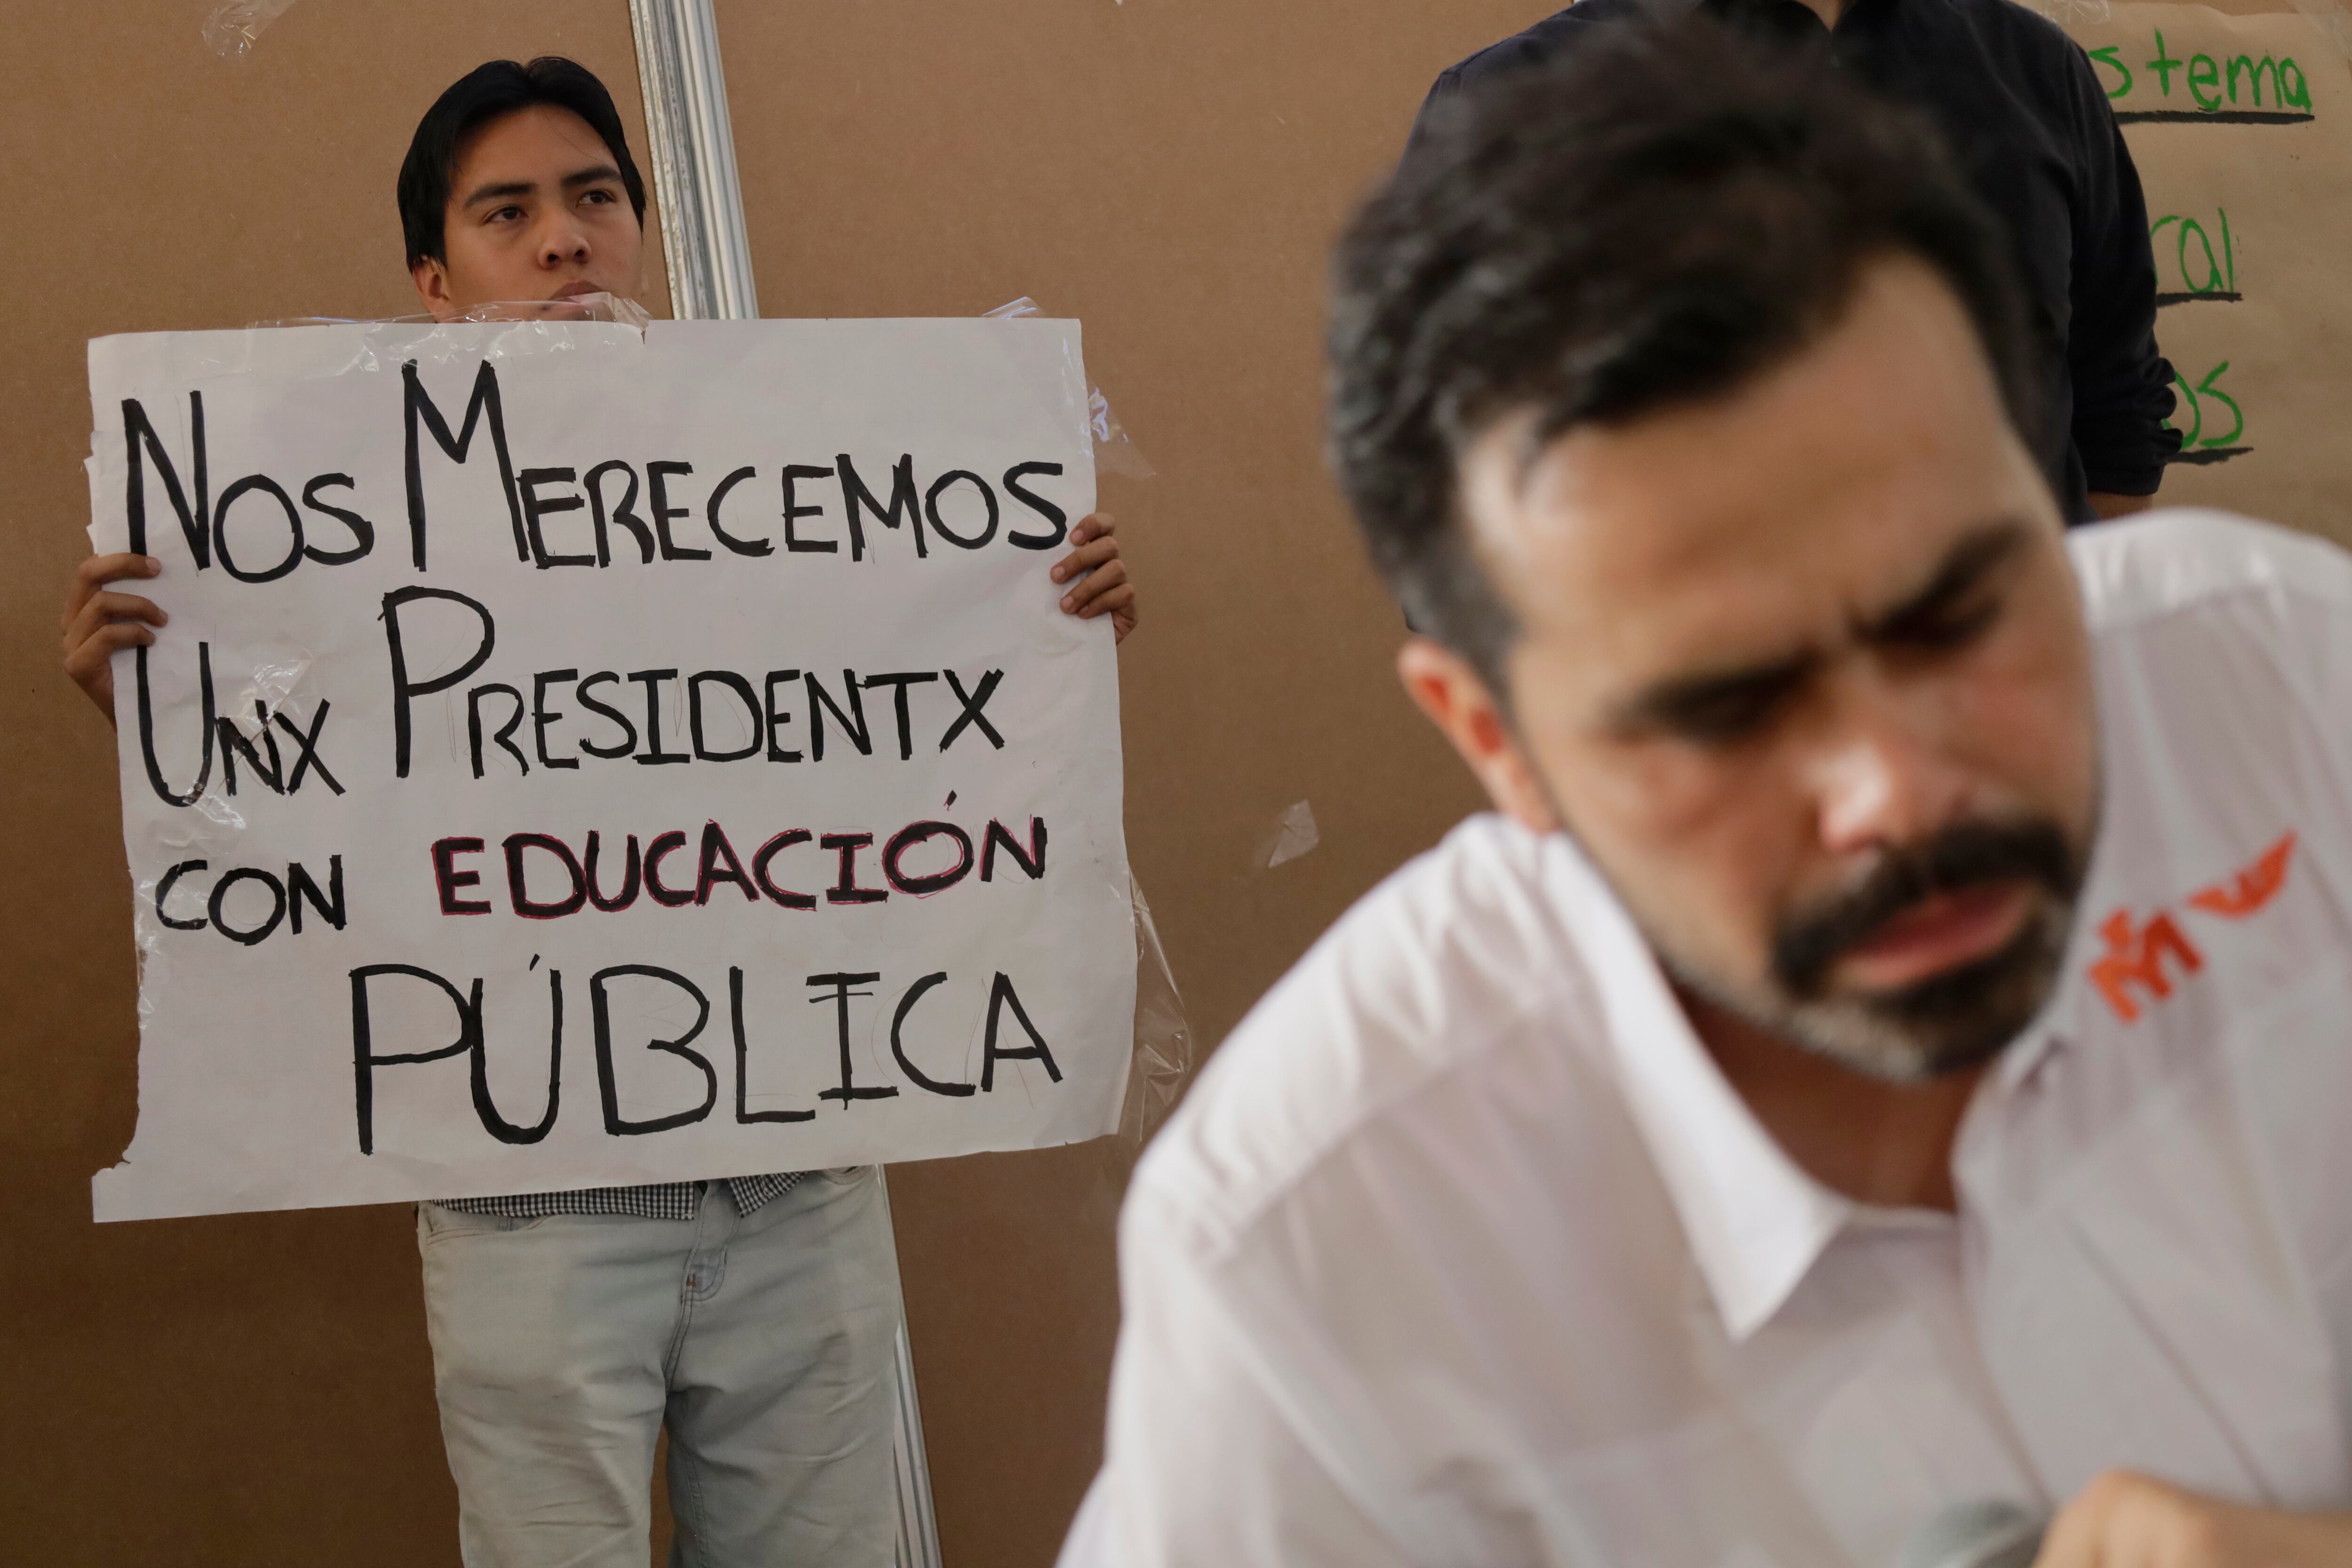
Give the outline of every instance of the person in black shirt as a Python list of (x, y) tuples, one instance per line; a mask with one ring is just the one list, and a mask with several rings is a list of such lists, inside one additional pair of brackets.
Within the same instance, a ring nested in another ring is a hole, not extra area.
[[(1979, 195), (2007, 224), (2043, 367), (2049, 405), (2042, 462), (2071, 521), (2114, 516), (2147, 508), (2181, 437), (2163, 423), (2173, 408), (2172, 369), (2155, 344), (2155, 273), (2141, 184), (2103, 91), (2084, 52), (2054, 25), (2007, 0), (1699, 0), (1696, 8), (1744, 35), (1801, 47), (1827, 47), (1846, 72), (1925, 113), (1940, 128)], [(1412, 158), (1433, 112), (1482, 79), (1553, 59), (1592, 27), (1652, 13), (1650, 0), (1583, 0), (1444, 70), (1430, 91), (1405, 156)]]

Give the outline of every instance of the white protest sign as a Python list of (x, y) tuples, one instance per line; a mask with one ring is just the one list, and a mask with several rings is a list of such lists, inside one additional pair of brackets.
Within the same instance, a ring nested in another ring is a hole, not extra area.
[(1048, 571), (1095, 495), (1076, 324), (1029, 320), (332, 326), (108, 338), (91, 343), (93, 543), (161, 558), (148, 592), (172, 616), (151, 650), (115, 660), (121, 787), (142, 964), (140, 1122), (123, 1162), (93, 1181), (99, 1219), (470, 1195), (757, 1173), (1071, 1142), (1114, 1129), (1129, 1062), (1135, 977), (1110, 626), (1063, 615)]

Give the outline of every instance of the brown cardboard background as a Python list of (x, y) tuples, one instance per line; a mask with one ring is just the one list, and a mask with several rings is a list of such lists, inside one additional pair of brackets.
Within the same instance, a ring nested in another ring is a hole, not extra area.
[[(304, 0), (269, 26), (241, 65), (213, 56), (199, 37), (211, 0), (41, 0), (0, 14), (0, 186), (13, 278), (0, 370), (0, 528), (10, 559), (0, 577), (0, 819), (12, 828), (0, 868), (0, 1561), (60, 1564), (454, 1564), (455, 1497), (439, 1447), (410, 1211), (378, 1207), (94, 1226), (87, 1182), (127, 1143), (136, 1112), (134, 971), (111, 736), (59, 668), (58, 612), (70, 566), (88, 552), (86, 339), (114, 331), (221, 327), (306, 313), (371, 315), (415, 310), (393, 198), (394, 176), (417, 117), (442, 88), (486, 58), (571, 53), (607, 80), (639, 149), (644, 129), (623, 0), (404, 1)], [(667, 310), (657, 246), (649, 247), (647, 300)]]
[[(0, 647), (0, 819), (17, 825), (0, 938), (8, 1007), (0, 1050), (0, 1556), (67, 1563), (454, 1563), (453, 1499), (440, 1456), (406, 1211), (377, 1208), (93, 1227), (86, 1179), (127, 1142), (135, 1109), (133, 979), (110, 742), (57, 668), (56, 612), (66, 571), (85, 550), (83, 340), (100, 332), (410, 310), (389, 185), (410, 126), (435, 90), (484, 57), (562, 50), (605, 76), (643, 152), (625, 14), (621, 3), (300, 0), (236, 67), (201, 45), (205, 0), (16, 1), (0, 75), (16, 283), (12, 337), (0, 363), (0, 526), (15, 547)], [(1349, 900), (1475, 803), (1466, 780), (1407, 710), (1387, 668), (1398, 625), (1364, 571), (1318, 460), (1320, 287), (1327, 243), (1352, 195), (1387, 166), (1433, 72), (1550, 9), (1550, 0), (1356, 4), (1328, 0), (1030, 0), (1017, 7), (885, 0), (723, 0), (719, 16), (761, 300), (768, 315), (971, 314), (1024, 293), (1086, 322), (1089, 364), (1161, 478), (1104, 482), (1145, 595), (1145, 626), (1123, 656), (1130, 846), (1202, 1041), (1213, 1042)], [(1045, 1564), (1094, 1465), (1116, 1304), (1109, 1237), (1120, 1151), (1093, 1146), (900, 1167), (892, 1180), (944, 1550), (951, 1568)], [(2198, 311), (2239, 309), (2267, 335), (2228, 383), (2295, 419), (2263, 458), (2169, 475), (2167, 499), (2211, 500), (2350, 537), (2332, 401), (2348, 327), (2326, 277), (2351, 208), (2342, 161), (2271, 167), (2270, 201), (2299, 225), (2241, 237), (2248, 306), (2168, 310), (2158, 330), (2184, 363), (2205, 353)], [(2153, 207), (2214, 203), (2199, 181), (2265, 179), (2175, 159), (2160, 126), (2132, 132)], [(1323, 844), (1273, 872), (1247, 861), (1285, 805), (1311, 801)], [(2308, 129), (2220, 132), (2254, 159)], [(2258, 308), (2250, 264), (2280, 288)]]
[[(408, 1212), (386, 1207), (93, 1227), (86, 1180), (127, 1143), (135, 1113), (133, 968), (110, 739), (58, 668), (56, 618), (66, 574), (86, 549), (84, 340), (97, 333), (410, 310), (389, 186), (413, 122), (435, 91), (485, 57), (562, 50), (604, 75), (644, 149), (625, 7), (522, 0), (480, 5), (300, 0), (234, 66), (199, 41), (208, 0), (15, 1), (5, 15), (6, 198), (19, 268), (15, 329), (1, 374), (0, 526), (16, 547), (0, 648), (0, 819), (19, 825), (0, 938), (9, 1005), (0, 1058), (0, 1558), (87, 1563), (454, 1563), (454, 1500), (438, 1447)], [(1037, 0), (1019, 6), (730, 0), (719, 16), (766, 314), (971, 314), (1024, 293), (1087, 322), (1089, 362), (1162, 478), (1106, 483), (1146, 594), (1144, 630), (1123, 657), (1130, 842), (1202, 1040), (1213, 1043), (1349, 900), (1473, 804), (1469, 783), (1408, 710), (1387, 667), (1400, 626), (1364, 570), (1318, 458), (1320, 289), (1327, 243), (1352, 196), (1392, 161), (1423, 90), (1443, 65), (1543, 14), (1548, 4)], [(1119, 1152), (1100, 1145), (899, 1168), (892, 1178), (947, 1561), (956, 1568), (1045, 1564), (1095, 1463), (1116, 1309), (1110, 1233)], [(1253, 875), (1248, 857), (1286, 805), (1311, 801), (1323, 844), (1305, 858)]]
[[(1549, 12), (1549, 0), (1431, 5), (1341, 0), (1031, 0), (1018, 6), (866, 0), (856, 5), (720, 0), (718, 14), (760, 301), (766, 315), (975, 314), (1023, 295), (1084, 322), (1087, 363), (1160, 478), (1103, 481), (1142, 593), (1142, 626), (1121, 653), (1129, 847), (1201, 1041), (1213, 1044), (1348, 903), (1474, 805), (1469, 779), (1409, 708), (1390, 668), (1402, 626), (1370, 577), (1319, 458), (1323, 282), (1328, 242), (1355, 196), (1394, 163), (1420, 99), (1444, 66)], [(894, 1167), (890, 1179), (943, 1551), (950, 1568), (1048, 1564), (1097, 1461), (1115, 1314), (1111, 1174), (1102, 1145)], [(1285, 807), (1304, 797), (1318, 818), (1320, 847), (1268, 873), (1249, 874), (1249, 854)]]

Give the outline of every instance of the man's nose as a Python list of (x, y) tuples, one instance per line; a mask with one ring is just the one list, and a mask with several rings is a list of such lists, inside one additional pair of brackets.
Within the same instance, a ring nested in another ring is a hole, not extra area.
[(1816, 802), (1821, 847), (1832, 855), (1916, 843), (1963, 816), (1970, 785), (1967, 773), (1938, 747), (1930, 718), (1906, 710), (1897, 695), (1882, 688), (1854, 694), (1812, 757), (1810, 782)]
[(541, 267), (552, 268), (570, 264), (585, 264), (591, 256), (586, 231), (566, 211), (548, 219), (539, 237), (539, 257)]

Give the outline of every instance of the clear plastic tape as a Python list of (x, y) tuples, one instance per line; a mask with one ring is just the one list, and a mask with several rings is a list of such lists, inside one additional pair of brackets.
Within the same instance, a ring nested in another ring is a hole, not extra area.
[[(1137, 984), (1132, 1055), (1126, 1095), (1099, 1195), (1115, 1207), (1133, 1157), (1165, 1121), (1195, 1064), (1195, 1045), (1179, 991), (1143, 892), (1130, 875), (1129, 888), (1137, 950)], [(1135, 479), (1151, 479), (1157, 473), (1118, 418), (1100, 386), (1088, 382), (1088, 417), (1097, 473), (1114, 473)], [(1291, 852), (1276, 858), (1275, 864), (1312, 848), (1317, 839), (1314, 823), (1304, 800), (1290, 810), (1306, 814), (1302, 845), (1295, 830), (1284, 843)], [(986, 319), (1015, 319), (1044, 314), (1034, 298), (1024, 296), (984, 313)]]
[[(358, 339), (350, 361), (317, 372), (320, 375), (393, 371), (410, 359), (428, 364), (482, 355), (501, 363), (542, 353), (580, 352), (602, 345), (561, 329), (582, 323), (602, 323), (632, 329), (638, 342), (652, 318), (640, 303), (622, 297), (599, 293), (564, 300), (490, 302), (446, 320), (424, 313), (376, 318), (300, 317), (280, 318), (248, 323), (249, 332), (284, 327), (356, 326), (374, 329)], [(237, 374), (256, 369), (249, 338), (244, 358), (236, 363), (225, 357), (192, 368), (197, 374)], [(451, 330), (483, 325), (501, 327), (486, 343), (481, 333)]]
[[(638, 301), (607, 294), (592, 294), (570, 300), (487, 303), (446, 321), (423, 313), (382, 318), (292, 317), (249, 322), (253, 329), (330, 325), (427, 329), (398, 337), (396, 358), (425, 360), (485, 353), (499, 361), (538, 352), (572, 352), (582, 346), (576, 337), (543, 329), (578, 321), (607, 322), (644, 331), (652, 318)], [(1143, 480), (1157, 475), (1117, 416), (1099, 386), (1089, 384), (1087, 415), (1097, 471)], [(352, 362), (331, 374), (397, 368), (381, 352), (383, 345), (373, 333), (362, 342)], [(473, 334), (450, 334), (432, 330), (455, 324), (503, 323), (512, 330), (500, 333), (486, 350)], [(1025, 296), (983, 314), (990, 319), (1010, 319), (1042, 314), (1034, 300)], [(250, 366), (225, 361), (201, 368), (213, 374), (238, 374)]]
[(422, 325), (498, 322), (519, 323), (593, 321), (615, 323), (644, 330), (653, 318), (638, 301), (607, 293), (598, 292), (562, 299), (486, 302), (446, 320), (425, 312), (374, 318), (310, 316), (274, 319), (248, 323), (253, 329), (327, 325)]
[(295, 0), (229, 0), (210, 12), (201, 28), (205, 44), (219, 57), (238, 63), (249, 56), (262, 31), (291, 7)]
[(1129, 887), (1137, 949), (1137, 983), (1132, 1062), (1117, 1135), (1118, 1144), (1139, 1150), (1165, 1121), (1195, 1064), (1195, 1040), (1149, 906), (1139, 884), (1130, 876)]
[[(1097, 473), (1112, 473), (1138, 480), (1155, 478), (1156, 471), (1118, 418), (1099, 386), (1089, 383), (1088, 415)], [(1040, 308), (1031, 297), (1024, 296), (982, 314), (989, 319), (1012, 319), (1043, 314)]]
[[(541, 302), (511, 306), (489, 306), (444, 322), (425, 315), (377, 318), (297, 317), (254, 321), (244, 329), (183, 333), (170, 368), (174, 376), (194, 381), (258, 374), (327, 379), (350, 374), (394, 373), (408, 360), (431, 364), (485, 357), (501, 363), (546, 353), (572, 353), (642, 344), (646, 316), (634, 302), (599, 295), (567, 302), (560, 314)], [(345, 335), (349, 354), (341, 360), (327, 359), (314, 342), (291, 356), (271, 330), (285, 327), (332, 327), (362, 329)], [(570, 329), (590, 323), (622, 327), (624, 331), (585, 334)]]
[(1266, 871), (1307, 854), (1319, 845), (1319, 830), (1309, 802), (1302, 798), (1285, 808), (1255, 841), (1248, 869), (1254, 874)]
[(1168, 1119), (1198, 1064), (1195, 1039), (1141, 887), (1130, 876), (1129, 888), (1137, 952), (1137, 985), (1130, 1068), (1118, 1127), (1113, 1136), (1095, 1140), (1091, 1176), (1076, 1194), (1076, 1217), (1083, 1229), (1105, 1232), (1114, 1229), (1131, 1173), (1146, 1145)]

